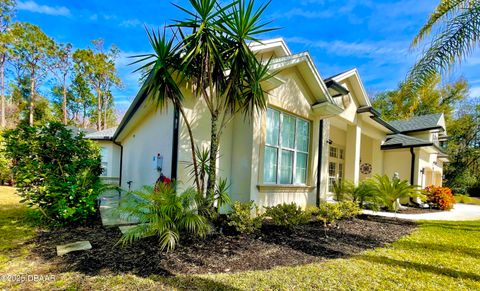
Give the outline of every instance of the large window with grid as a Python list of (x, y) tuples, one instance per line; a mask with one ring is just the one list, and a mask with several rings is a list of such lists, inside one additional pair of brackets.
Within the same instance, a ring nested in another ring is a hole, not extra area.
[(266, 137), (264, 156), (264, 183), (275, 184), (283, 184), (287, 185), (292, 184), (304, 185), (307, 181), (309, 150), (309, 135), (310, 123), (303, 119), (269, 108), (267, 112)]

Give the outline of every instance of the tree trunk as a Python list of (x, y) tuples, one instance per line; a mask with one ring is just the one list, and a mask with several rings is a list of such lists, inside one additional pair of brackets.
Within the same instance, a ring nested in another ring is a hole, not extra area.
[(62, 105), (63, 117), (63, 122), (66, 126), (67, 124), (68, 119), (67, 112), (67, 90), (66, 85), (64, 82), (63, 89), (63, 101)]
[(103, 103), (104, 117), (103, 128), (106, 129), (107, 127), (107, 102), (109, 101), (105, 100), (104, 105)]
[(207, 194), (211, 194), (214, 192), (216, 181), (216, 169), (218, 150), (218, 145), (219, 143), (217, 130), (218, 116), (218, 111), (216, 111), (211, 114), (211, 135), (210, 154), (208, 179), (207, 188)]
[(0, 87), (1, 93), (1, 127), (4, 128), (6, 127), (6, 106), (4, 82), (5, 65), (5, 54), (2, 54), (0, 69), (0, 83), (1, 89)]
[(192, 153), (192, 158), (194, 170), (195, 181), (198, 193), (202, 193), (203, 189), (200, 186), (199, 177), (198, 166), (196, 156), (196, 149), (192, 130), (182, 106), (181, 105), (177, 105), (184, 121), (186, 125), (190, 140), (190, 142)]
[(102, 130), (102, 101), (101, 94), (100, 90), (97, 89), (97, 129), (98, 131)]
[(86, 109), (87, 107), (85, 103), (83, 105), (83, 115), (82, 122), (82, 126), (85, 130), (86, 126), (86, 111), (87, 111)]
[(29, 125), (32, 126), (33, 126), (34, 120), (34, 111), (35, 93), (35, 82), (34, 73), (32, 73), (31, 78), (31, 88), (29, 106)]

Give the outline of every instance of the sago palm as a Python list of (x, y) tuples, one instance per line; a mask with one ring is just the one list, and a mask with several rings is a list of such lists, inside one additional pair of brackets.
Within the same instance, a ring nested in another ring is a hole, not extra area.
[(372, 194), (382, 200), (384, 205), (391, 211), (397, 211), (397, 199), (409, 198), (414, 197), (420, 197), (421, 195), (420, 191), (418, 187), (414, 185), (410, 185), (408, 181), (395, 178), (391, 179), (386, 175), (375, 175), (369, 182), (369, 187)]
[(410, 72), (407, 78), (407, 82), (414, 91), (419, 88), (429, 79), (437, 73), (445, 73), (449, 71), (453, 65), (460, 62), (472, 53), (475, 48), (479, 45), (480, 35), (480, 0), (441, 0), (439, 4), (431, 15), (427, 22), (421, 29), (412, 42), (412, 47), (415, 47), (424, 42), (431, 34), (432, 30), (436, 30), (435, 31), (421, 57), (413, 67)]
[(210, 225), (207, 219), (199, 213), (197, 203), (198, 193), (192, 189), (188, 189), (184, 192), (180, 194), (176, 193), (175, 185), (168, 184), (159, 184), (157, 192), (151, 187), (146, 186), (140, 190), (127, 193), (122, 200), (119, 206), (118, 211), (123, 219), (139, 221), (137, 225), (127, 231), (121, 238), (119, 243), (124, 244), (130, 244), (137, 240), (147, 237), (154, 236), (158, 237), (161, 250), (173, 250), (179, 242), (181, 234), (187, 233), (195, 236), (204, 237), (210, 230)]

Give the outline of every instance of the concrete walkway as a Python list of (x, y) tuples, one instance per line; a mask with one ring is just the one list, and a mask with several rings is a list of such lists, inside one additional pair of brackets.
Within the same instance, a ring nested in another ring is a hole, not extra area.
[(453, 209), (449, 211), (435, 212), (430, 213), (414, 214), (405, 214), (386, 212), (376, 212), (369, 210), (363, 210), (364, 214), (379, 216), (388, 217), (392, 217), (411, 220), (434, 220), (455, 221), (476, 220), (480, 220), (480, 206), (476, 205), (462, 204), (455, 204)]
[(110, 191), (100, 196), (100, 213), (103, 226), (107, 226), (111, 227), (116, 226), (136, 224), (136, 221), (129, 221), (121, 219), (119, 212), (117, 210), (119, 203), (120, 199), (119, 195), (117, 191)]

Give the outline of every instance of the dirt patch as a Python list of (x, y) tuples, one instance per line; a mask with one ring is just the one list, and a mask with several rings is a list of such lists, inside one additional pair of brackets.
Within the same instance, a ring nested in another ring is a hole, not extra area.
[[(115, 246), (122, 233), (116, 228), (104, 228), (99, 225), (84, 227), (61, 229), (39, 232), (34, 242), (36, 246), (32, 254), (55, 264), (59, 272), (78, 271), (89, 275), (104, 274), (132, 273), (140, 276), (159, 275), (213, 273), (268, 269), (278, 266), (290, 266), (322, 261), (326, 259), (350, 256), (365, 250), (381, 246), (393, 242), (401, 237), (410, 233), (417, 227), (415, 223), (403, 220), (368, 216), (363, 216), (352, 220), (340, 221), (337, 227), (328, 230), (326, 237), (322, 222), (312, 222), (289, 230), (266, 224), (258, 233), (250, 235), (227, 235), (215, 233), (203, 240), (188, 238), (182, 241), (180, 246), (173, 253), (166, 253), (159, 251), (156, 238), (147, 238), (127, 247)], [(55, 245), (86, 239), (93, 245), (91, 250), (66, 254), (62, 257), (56, 257)]]

